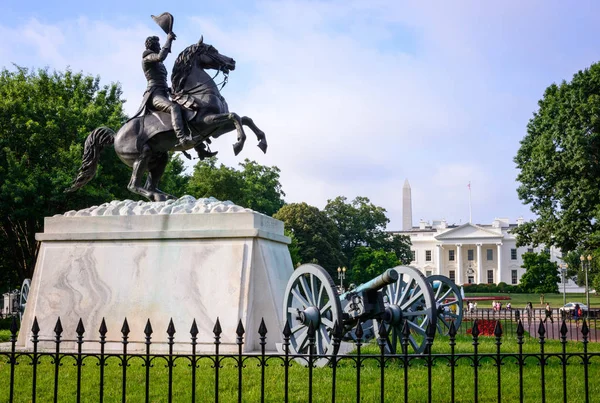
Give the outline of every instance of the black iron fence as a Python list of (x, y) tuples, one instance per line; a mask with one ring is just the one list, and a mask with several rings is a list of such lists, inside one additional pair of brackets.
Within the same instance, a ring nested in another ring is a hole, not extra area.
[[(468, 334), (468, 330), (472, 325), (474, 320), (500, 321), (505, 335), (516, 336), (517, 321), (521, 320), (524, 328), (526, 337), (532, 338), (537, 338), (537, 332), (540, 320), (544, 323), (546, 328), (546, 338), (558, 340), (562, 337), (561, 327), (564, 320), (567, 330), (566, 337), (568, 341), (582, 341), (582, 334), (583, 318), (574, 317), (572, 313), (559, 311), (554, 308), (552, 316), (547, 316), (544, 309), (533, 309), (529, 311), (522, 309), (513, 309), (497, 311), (493, 309), (483, 308), (464, 313), (462, 325), (458, 328), (458, 334)], [(600, 342), (600, 310), (591, 310), (585, 319), (588, 326), (588, 341), (593, 342)]]
[[(152, 327), (149, 320), (145, 330), (145, 353), (128, 352), (129, 327), (125, 319), (121, 331), (122, 351), (105, 352), (107, 328), (103, 320), (99, 330), (100, 340), (94, 353), (85, 352), (85, 330), (80, 320), (76, 340), (62, 339), (63, 328), (59, 318), (54, 329), (53, 351), (38, 351), (40, 327), (35, 319), (32, 330), (32, 349), (23, 352), (16, 349), (17, 323), (13, 321), (9, 349), (0, 353), (0, 399), (7, 402), (65, 401), (133, 401), (204, 402), (215, 401), (309, 401), (426, 401), (430, 402), (481, 401), (600, 401), (600, 385), (596, 378), (600, 375), (600, 351), (596, 348), (589, 349), (590, 326), (585, 319), (578, 324), (579, 342), (569, 342), (569, 321), (561, 321), (558, 327), (559, 338), (550, 352), (547, 348), (549, 323), (538, 320), (533, 333), (528, 335), (526, 321), (521, 316), (514, 324), (514, 338), (504, 332), (511, 318), (477, 318), (475, 313), (466, 316), (460, 331), (469, 332), (468, 336), (460, 335), (453, 323), (447, 337), (435, 336), (435, 326), (427, 327), (426, 354), (409, 354), (410, 331), (405, 323), (397, 354), (385, 354), (387, 332), (382, 329), (374, 343), (362, 343), (362, 328), (359, 322), (355, 333), (357, 338), (349, 354), (316, 355), (316, 335), (309, 329), (307, 354), (299, 355), (290, 353), (290, 327), (286, 324), (280, 353), (266, 352), (268, 332), (263, 321), (258, 331), (260, 351), (254, 354), (243, 353), (245, 331), (240, 320), (236, 333), (237, 354), (223, 354), (220, 350), (222, 330), (218, 318), (214, 327), (214, 350), (210, 353), (197, 353), (198, 329), (194, 321), (189, 332), (190, 354), (173, 353), (175, 329), (171, 321), (168, 330), (168, 354), (152, 354)], [(76, 351), (61, 351), (61, 342), (76, 342)], [(331, 332), (334, 346), (341, 345), (341, 333), (335, 330)], [(471, 347), (469, 352), (457, 351), (457, 345), (462, 343)], [(321, 369), (316, 366), (326, 357), (330, 363)]]

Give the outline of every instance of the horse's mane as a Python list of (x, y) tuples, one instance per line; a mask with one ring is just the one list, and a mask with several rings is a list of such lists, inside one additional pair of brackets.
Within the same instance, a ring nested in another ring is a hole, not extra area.
[(198, 51), (201, 45), (197, 43), (187, 47), (179, 54), (174, 63), (171, 79), (172, 85), (173, 92), (181, 92), (191, 69), (195, 64)]

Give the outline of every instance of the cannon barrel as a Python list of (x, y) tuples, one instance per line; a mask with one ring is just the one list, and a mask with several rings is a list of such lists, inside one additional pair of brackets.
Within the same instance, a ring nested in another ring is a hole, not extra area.
[(344, 300), (349, 293), (357, 293), (370, 291), (377, 290), (381, 289), (389, 284), (395, 283), (399, 277), (397, 271), (393, 269), (387, 269), (385, 272), (373, 279), (365, 283), (361, 284), (354, 289), (345, 293), (340, 296), (340, 299)]

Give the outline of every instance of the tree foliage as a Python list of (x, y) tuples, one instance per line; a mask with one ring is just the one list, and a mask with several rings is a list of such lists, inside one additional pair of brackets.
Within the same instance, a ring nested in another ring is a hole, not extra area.
[(381, 274), (386, 270), (393, 267), (398, 266), (400, 262), (395, 253), (386, 251), (381, 249), (374, 249), (369, 247), (359, 246), (354, 250), (349, 281), (357, 285), (364, 283), (376, 277)]
[(521, 278), (520, 284), (521, 288), (524, 292), (535, 293), (554, 293), (558, 292), (558, 283), (560, 280), (558, 272), (558, 268), (555, 262), (550, 261), (550, 254), (544, 252), (540, 253), (523, 253), (523, 267), (526, 271)]
[(532, 244), (556, 245), (565, 252), (580, 247), (592, 249), (600, 246), (600, 128), (600, 64), (594, 64), (589, 68), (575, 74), (570, 82), (563, 82), (559, 85), (553, 84), (547, 88), (542, 99), (538, 102), (539, 108), (527, 125), (527, 131), (515, 158), (516, 165), (520, 171), (517, 178), (520, 183), (517, 196), (539, 217), (535, 220), (521, 225), (516, 230), (519, 245)]
[(187, 192), (188, 184), (191, 176), (185, 173), (185, 165), (179, 154), (170, 153), (170, 158), (160, 182), (160, 189), (163, 191), (176, 197), (184, 196)]
[(195, 197), (214, 197), (220, 200), (229, 200), (236, 204), (271, 216), (285, 204), (283, 198), (285, 194), (279, 181), (280, 171), (276, 166), (268, 167), (247, 159), (240, 163), (241, 171), (221, 164), (217, 169), (215, 157), (198, 162), (195, 166), (193, 174), (189, 180), (186, 192)]
[(318, 209), (303, 202), (284, 205), (273, 217), (284, 222), (285, 228), (291, 232), (297, 241), (299, 250), (298, 253), (302, 263), (317, 263), (325, 268), (333, 277), (337, 269), (343, 262), (342, 255), (339, 244), (339, 233), (334, 222), (323, 212)]
[(335, 222), (340, 235), (340, 247), (345, 257), (345, 264), (354, 267), (352, 263), (355, 251), (360, 247), (367, 247), (373, 250), (380, 249), (387, 252), (394, 252), (398, 261), (406, 264), (411, 262), (410, 240), (407, 236), (397, 235), (391, 235), (384, 230), (389, 222), (384, 208), (375, 205), (366, 197), (357, 197), (349, 203), (346, 197), (340, 196), (332, 200), (329, 200), (324, 210), (327, 216)]
[(130, 175), (130, 170), (118, 160), (114, 152), (105, 152), (101, 159), (98, 177), (84, 188), (73, 194), (62, 193), (75, 176), (80, 165), (84, 140), (91, 130), (102, 125), (117, 129), (125, 119), (122, 108), (121, 89), (117, 83), (101, 87), (99, 78), (69, 71), (61, 72), (50, 72), (46, 69), (32, 71), (17, 67), (16, 71), (0, 70), (0, 250), (3, 254), (0, 264), (0, 270), (4, 273), (12, 271), (19, 280), (32, 275), (36, 248), (35, 233), (42, 231), (44, 217), (109, 201), (115, 198), (132, 197), (126, 188)]

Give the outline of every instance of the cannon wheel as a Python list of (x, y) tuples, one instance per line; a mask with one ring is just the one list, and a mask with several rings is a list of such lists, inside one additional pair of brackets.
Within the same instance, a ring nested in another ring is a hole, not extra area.
[(18, 313), (19, 317), (20, 322), (22, 319), (28, 298), (29, 293), (31, 284), (31, 280), (29, 279), (25, 279), (22, 284), (19, 295), (19, 311)]
[(453, 322), (457, 331), (462, 321), (463, 311), (463, 303), (460, 291), (454, 282), (447, 277), (440, 275), (432, 275), (426, 279), (432, 289), (436, 305), (437, 317), (437, 330), (440, 335), (448, 335), (451, 322)]
[(427, 326), (435, 321), (435, 303), (432, 290), (424, 275), (417, 269), (405, 266), (398, 266), (394, 268), (400, 274), (397, 282), (387, 286), (385, 291), (386, 301), (386, 313), (382, 321), (374, 321), (376, 337), (379, 337), (379, 326), (386, 326), (388, 334), (384, 352), (396, 355), (398, 346), (402, 339), (402, 328), (406, 319), (410, 332), (408, 339), (408, 348), (416, 353), (424, 353), (426, 345), (426, 332)]
[[(284, 296), (284, 309), (283, 316), (288, 322), (291, 330), (290, 343), (290, 354), (308, 354), (309, 343), (308, 336), (308, 329), (311, 321), (315, 330), (315, 354), (322, 355), (334, 354), (334, 348), (332, 334), (334, 323), (341, 324), (342, 310), (337, 289), (331, 277), (322, 267), (315, 264), (305, 264), (297, 267), (288, 282)], [(321, 366), (327, 363), (327, 358), (314, 361), (316, 365)]]

